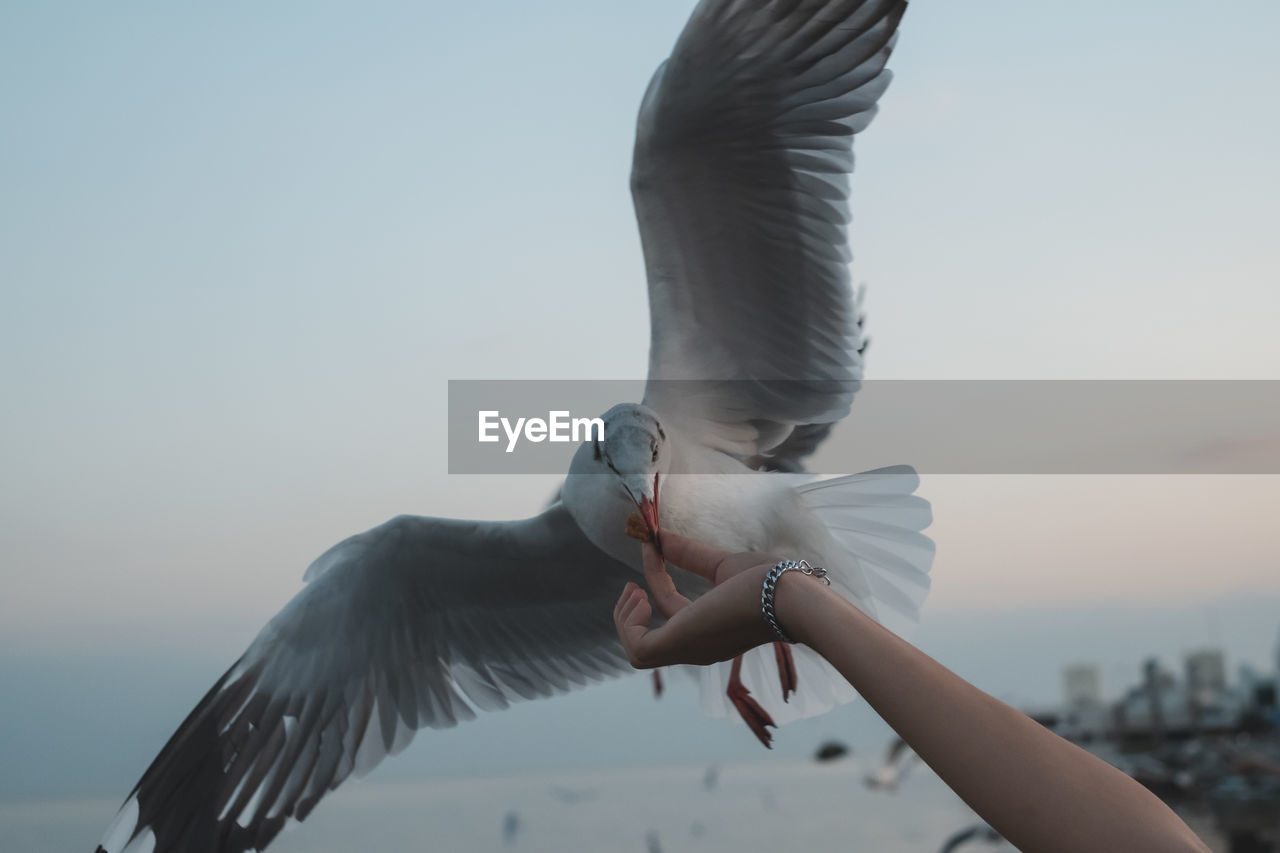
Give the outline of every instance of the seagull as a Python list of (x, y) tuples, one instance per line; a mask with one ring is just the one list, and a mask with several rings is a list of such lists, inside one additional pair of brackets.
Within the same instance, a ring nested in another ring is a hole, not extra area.
[(988, 845), (1000, 845), (1004, 843), (1003, 837), (991, 827), (984, 823), (978, 823), (957, 832), (947, 839), (938, 853), (951, 853), (972, 841), (984, 842)]
[[(631, 671), (615, 634), (611, 609), (626, 582), (642, 579), (641, 554), (627, 522), (638, 513), (645, 537), (673, 531), (723, 548), (781, 554), (824, 566), (836, 590), (890, 628), (912, 623), (927, 592), (934, 544), (921, 532), (932, 520), (913, 469), (903, 466), (830, 479), (804, 473), (804, 463), (848, 411), (862, 373), (864, 347), (859, 299), (851, 286), (847, 229), (853, 136), (869, 124), (890, 77), (886, 67), (906, 0), (702, 0), (643, 95), (631, 179), (649, 286), (651, 333), (649, 376), (641, 402), (617, 405), (603, 415), (604, 434), (578, 447), (558, 500), (532, 518), (497, 523), (402, 515), (338, 543), (310, 564), (301, 591), (272, 619), (180, 725), (127, 798), (97, 849), (99, 853), (238, 853), (265, 848), (287, 824), (305, 819), (325, 794), (403, 749), (421, 728), (446, 728), (521, 700), (541, 698)], [(770, 726), (822, 712), (857, 694), (812, 650), (779, 643), (712, 667), (688, 668), (701, 682), (704, 709), (715, 715), (738, 713), (767, 746)], [(678, 589), (691, 598), (706, 592), (705, 580), (671, 567)]]
[(504, 844), (509, 845), (515, 841), (520, 829), (520, 820), (518, 812), (514, 810), (510, 810), (504, 815), (503, 822), (503, 836)]
[(920, 761), (919, 757), (901, 737), (895, 737), (888, 745), (884, 759), (874, 775), (867, 775), (864, 779), (864, 783), (868, 789), (896, 792), (914, 764)]
[(846, 744), (833, 740), (829, 740), (822, 743), (815, 752), (814, 757), (815, 761), (821, 763), (828, 763), (845, 757), (850, 754), (850, 749)]

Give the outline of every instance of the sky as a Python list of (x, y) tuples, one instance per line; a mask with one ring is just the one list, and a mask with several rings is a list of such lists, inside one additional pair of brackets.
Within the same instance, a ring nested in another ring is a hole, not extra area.
[[(642, 378), (647, 360), (647, 300), (627, 181), (638, 98), (693, 5), (687, 1), (294, 4), (0, 4), (0, 382), (6, 402), (0, 421), (0, 644), (6, 693), (30, 697), (7, 711), (7, 745), (50, 738), (73, 720), (86, 744), (115, 741), (96, 778), (125, 790), (174, 722), (298, 587), (305, 565), (336, 540), (400, 513), (499, 519), (533, 514), (556, 486), (556, 477), (448, 476), (443, 440), (449, 378)], [(853, 196), (854, 280), (868, 283), (869, 377), (909, 379), (1280, 379), (1276, 248), (1280, 65), (1270, 41), (1280, 10), (1267, 2), (1081, 2), (1059, 8), (989, 0), (961, 5), (919, 0), (907, 11), (880, 116), (857, 141)], [(1280, 477), (959, 477), (925, 476), (920, 492), (933, 500), (938, 557), (920, 642), (944, 653), (961, 632), (990, 638), (953, 664), (993, 692), (1019, 692), (1008, 673), (1045, 673), (1025, 695), (1041, 703), (1055, 697), (1057, 667), (1076, 653), (1064, 640), (1107, 612), (1114, 668), (1216, 642), (1236, 660), (1268, 662), (1277, 626), (1258, 602), (1280, 601)], [(32, 697), (61, 702), (90, 691), (109, 708), (147, 707), (140, 715), (47, 717)], [(1018, 663), (990, 666), (991, 648), (1018, 646), (1031, 613), (1063, 615), (1040, 623), (1057, 645), (1017, 648)], [(635, 720), (634, 685), (562, 706)], [(36, 787), (11, 776), (2, 791), (55, 793), (72, 776), (67, 759)], [(1133, 629), (1174, 622), (1186, 632)]]

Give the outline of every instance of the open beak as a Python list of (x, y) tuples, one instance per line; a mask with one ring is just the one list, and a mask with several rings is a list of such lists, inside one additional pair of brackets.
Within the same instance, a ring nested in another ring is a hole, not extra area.
[(655, 541), (658, 541), (659, 527), (659, 476), (656, 472), (654, 476), (653, 493), (654, 497), (651, 501), (647, 496), (642, 496), (638, 503), (641, 515)]
[(642, 490), (639, 498), (635, 497), (637, 492), (624, 482), (623, 487), (639, 511), (639, 515), (632, 515), (627, 522), (627, 535), (638, 540), (652, 542), (661, 554), (662, 550), (660, 536), (660, 517), (658, 495), (659, 475), (655, 473), (653, 481), (652, 498), (645, 494), (646, 488)]

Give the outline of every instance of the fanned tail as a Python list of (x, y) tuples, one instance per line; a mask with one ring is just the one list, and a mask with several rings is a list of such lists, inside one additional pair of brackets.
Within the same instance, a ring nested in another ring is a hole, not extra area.
[(903, 465), (805, 484), (796, 490), (846, 554), (855, 560), (867, 588), (849, 590), (862, 599), (869, 594), (869, 608), (860, 600), (854, 601), (896, 634), (904, 635), (914, 627), (930, 587), (930, 571), (935, 553), (935, 543), (922, 532), (933, 521), (929, 502), (914, 493), (919, 484), (919, 477), (912, 467)]
[[(894, 466), (847, 476), (805, 482), (794, 489), (799, 505), (810, 516), (813, 537), (823, 541), (809, 543), (829, 572), (833, 588), (898, 635), (906, 635), (915, 624), (930, 587), (930, 571), (935, 551), (934, 542), (921, 532), (933, 521), (929, 501), (914, 494), (920, 479), (911, 466)], [(793, 646), (798, 691), (784, 704), (773, 650), (767, 644), (744, 655), (742, 680), (753, 696), (779, 724), (817, 715), (856, 698), (857, 694), (833, 667), (807, 646)], [(694, 670), (700, 682), (704, 711), (714, 716), (728, 716), (733, 709), (725, 694), (731, 665), (727, 662)]]

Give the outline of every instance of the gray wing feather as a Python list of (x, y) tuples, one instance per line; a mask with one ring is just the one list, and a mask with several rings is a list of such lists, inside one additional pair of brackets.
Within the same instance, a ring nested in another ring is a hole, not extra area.
[(303, 820), (323, 796), (353, 774), (362, 775), (407, 744), (417, 729), (447, 727), (518, 700), (543, 697), (629, 670), (612, 625), (612, 605), (632, 571), (594, 548), (558, 504), (535, 518), (519, 522), (485, 523), (402, 516), (340, 543), (320, 557), (307, 572), (308, 585), (266, 625), (241, 658), (210, 690), (146, 771), (98, 849), (118, 853), (132, 843), (162, 853), (261, 850), (290, 819)]
[(650, 84), (639, 117), (631, 184), (645, 252), (651, 308), (651, 349), (646, 402), (665, 415), (701, 422), (709, 444), (748, 458), (781, 445), (795, 426), (835, 422), (846, 415), (862, 369), (860, 327), (848, 269), (849, 175), (853, 167), (852, 137), (870, 122), (891, 75), (885, 68), (906, 0), (793, 0), (786, 2), (703, 0)]
[(748, 460), (749, 466), (760, 470), (790, 473), (800, 473), (804, 471), (804, 459), (814, 453), (819, 445), (826, 439), (834, 427), (834, 422), (796, 426), (781, 444), (766, 454), (753, 457)]

